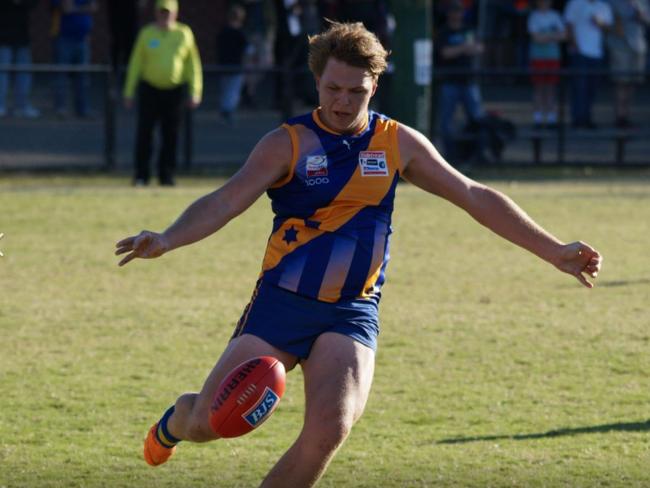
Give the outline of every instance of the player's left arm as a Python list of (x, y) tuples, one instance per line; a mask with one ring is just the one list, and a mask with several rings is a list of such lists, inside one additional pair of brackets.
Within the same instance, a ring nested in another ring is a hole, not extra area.
[(596, 278), (603, 260), (599, 252), (581, 241), (566, 244), (548, 232), (539, 225), (508, 197), (502, 193), (467, 177), (449, 165), (425, 136), (409, 127), (400, 124), (398, 135), (399, 149), (404, 169), (402, 176), (415, 185), (431, 193), (446, 199), (469, 213), (474, 219), (500, 236), (528, 250), (561, 270), (574, 276), (585, 286), (590, 288), (594, 286), (584, 275)]

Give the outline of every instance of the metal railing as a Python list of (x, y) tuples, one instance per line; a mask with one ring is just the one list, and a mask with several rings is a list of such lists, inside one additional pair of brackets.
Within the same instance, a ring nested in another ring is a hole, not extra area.
[[(481, 85), (488, 88), (497, 83), (501, 88), (506, 80), (511, 85), (516, 85), (534, 75), (559, 75), (558, 92), (558, 125), (553, 131), (529, 131), (525, 137), (532, 142), (533, 163), (541, 163), (542, 141), (552, 140), (556, 146), (555, 161), (559, 164), (568, 164), (572, 162), (567, 156), (567, 142), (585, 136), (569, 130), (567, 108), (569, 97), (569, 83), (573, 77), (583, 75), (596, 77), (600, 79), (609, 78), (615, 75), (638, 75), (638, 72), (615, 72), (609, 69), (589, 70), (564, 69), (554, 70), (535, 70), (514, 68), (470, 70), (462, 69), (441, 69), (435, 68), (433, 74), (434, 88), (439, 87), (442, 80), (450, 76), (460, 76), (476, 80)], [(110, 170), (116, 169), (117, 123), (117, 105), (121, 99), (117, 80), (123, 77), (123, 72), (114, 72), (110, 65), (84, 65), (32, 64), (30, 65), (0, 65), (0, 72), (21, 72), (42, 73), (50, 75), (83, 73), (96, 75), (103, 79), (101, 91), (103, 95), (103, 170)], [(286, 119), (294, 114), (295, 106), (296, 78), (309, 73), (307, 69), (297, 70), (289, 67), (277, 68), (253, 68), (247, 67), (237, 68), (213, 65), (203, 66), (205, 75), (217, 75), (225, 73), (235, 73), (270, 75), (276, 78), (281, 86), (278, 104), (282, 118)], [(626, 162), (625, 148), (628, 141), (644, 137), (650, 144), (650, 132), (621, 129), (608, 132), (604, 137), (616, 141), (616, 150), (613, 160), (620, 166)], [(191, 111), (187, 111), (184, 120), (182, 153), (183, 167), (189, 170), (192, 166), (194, 150), (194, 117)], [(433, 115), (432, 132), (429, 136), (433, 139), (438, 135), (436, 130), (437, 98), (435, 95), (432, 101), (434, 109), (430, 111)], [(644, 164), (650, 165), (650, 157)], [(644, 87), (650, 86), (645, 82)]]

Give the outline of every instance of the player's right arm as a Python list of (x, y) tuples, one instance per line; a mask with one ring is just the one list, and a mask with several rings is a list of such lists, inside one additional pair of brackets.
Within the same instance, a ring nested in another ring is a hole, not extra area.
[(171, 226), (162, 233), (143, 231), (136, 236), (127, 237), (116, 244), (116, 255), (128, 253), (118, 264), (123, 266), (135, 258), (154, 258), (179, 247), (201, 240), (217, 231), (249, 207), (271, 186), (289, 173), (292, 157), (292, 144), (288, 132), (281, 127), (265, 135), (254, 148), (244, 166), (219, 189), (200, 198), (191, 204)]

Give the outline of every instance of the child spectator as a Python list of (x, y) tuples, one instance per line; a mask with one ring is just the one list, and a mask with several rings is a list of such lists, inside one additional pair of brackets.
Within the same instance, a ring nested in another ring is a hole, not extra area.
[[(531, 37), (530, 52), (530, 69), (535, 70), (556, 70), (560, 68), (561, 62), (560, 42), (566, 38), (566, 29), (560, 13), (551, 8), (551, 0), (536, 0), (536, 7), (531, 13), (528, 19), (528, 31)], [(533, 74), (532, 81), (534, 92), (534, 106), (533, 121), (536, 128), (540, 128), (546, 125), (553, 127), (557, 125), (556, 88), (559, 81), (559, 76), (555, 74)]]
[[(242, 68), (249, 44), (243, 29), (245, 17), (245, 10), (239, 5), (233, 5), (228, 12), (227, 23), (217, 36), (217, 64), (228, 68)], [(233, 119), (233, 114), (239, 104), (244, 79), (244, 75), (239, 71), (230, 71), (220, 75), (220, 95), (219, 104), (220, 111), (225, 121), (230, 124)]]

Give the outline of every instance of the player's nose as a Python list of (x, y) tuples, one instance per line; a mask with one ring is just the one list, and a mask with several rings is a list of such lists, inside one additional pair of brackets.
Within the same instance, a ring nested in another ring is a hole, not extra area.
[(339, 96), (338, 100), (339, 104), (343, 106), (349, 106), (351, 101), (349, 95), (345, 93), (343, 93)]

